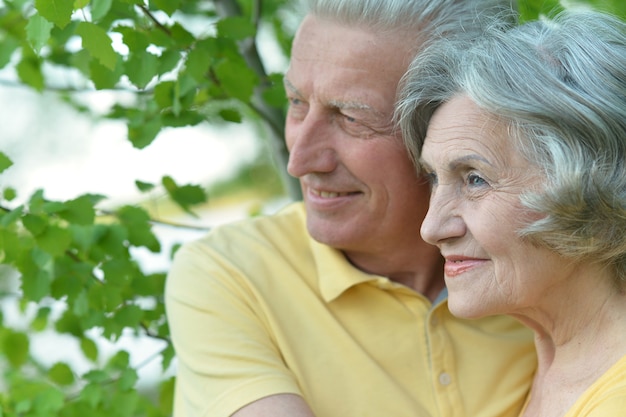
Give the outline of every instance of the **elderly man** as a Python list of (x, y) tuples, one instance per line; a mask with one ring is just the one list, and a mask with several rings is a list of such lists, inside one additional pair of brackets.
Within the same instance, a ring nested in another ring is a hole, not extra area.
[(531, 334), (511, 318), (500, 317), (471, 321), (454, 318), (448, 311), (439, 251), (420, 239), (420, 226), (428, 208), (429, 187), (412, 164), (392, 119), (397, 87), (412, 58), (433, 36), (476, 36), (481, 22), (471, 16), (492, 14), (510, 6), (505, 0), (310, 0), (293, 44), (291, 64), (284, 78), (289, 104), (285, 138), (290, 152), (288, 171), (300, 180), (305, 201), (292, 204), (273, 216), (261, 217), (217, 228), (204, 238), (179, 249), (167, 281), (166, 300), (172, 335), (179, 360), (174, 417), (291, 417), (516, 416), (526, 396), (535, 365)]

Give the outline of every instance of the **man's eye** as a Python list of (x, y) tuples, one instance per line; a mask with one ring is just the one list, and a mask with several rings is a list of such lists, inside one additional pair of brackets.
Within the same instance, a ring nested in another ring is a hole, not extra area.
[(298, 98), (294, 97), (288, 97), (289, 104), (293, 106), (297, 106), (302, 104), (302, 100)]

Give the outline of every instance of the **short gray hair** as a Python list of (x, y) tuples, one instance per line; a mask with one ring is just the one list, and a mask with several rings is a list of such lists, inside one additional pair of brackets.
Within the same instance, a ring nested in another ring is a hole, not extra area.
[(531, 163), (541, 168), (547, 179), (542, 192), (529, 192), (522, 196), (524, 205), (546, 216), (520, 231), (521, 235), (566, 257), (599, 263), (613, 270), (618, 282), (626, 283), (626, 23), (615, 17), (596, 11), (565, 11), (554, 18), (527, 23), (511, 30), (492, 30), (483, 38), (474, 42), (442, 40), (423, 53), (414, 61), (405, 77), (396, 113), (409, 151), (414, 159), (418, 159), (430, 117), (439, 106), (457, 95), (466, 95), (481, 108), (508, 124), (513, 143)]
[(513, 23), (517, 17), (517, 0), (300, 0), (304, 13), (313, 15), (321, 18), (336, 21), (351, 26), (366, 27), (377, 33), (389, 32), (394, 33), (403, 32), (409, 43), (419, 38), (419, 43), (416, 47), (416, 51), (423, 47), (422, 43), (436, 36), (444, 36), (459, 35), (476, 36), (480, 33), (487, 16), (504, 15)]

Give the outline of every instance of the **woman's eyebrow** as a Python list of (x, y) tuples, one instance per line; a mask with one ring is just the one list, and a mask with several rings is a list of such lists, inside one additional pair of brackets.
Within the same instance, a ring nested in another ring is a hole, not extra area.
[[(492, 164), (485, 158), (477, 154), (468, 154), (470, 155), (465, 155), (454, 159), (449, 162), (447, 167), (451, 172), (457, 168), (462, 165), (466, 165), (470, 162), (475, 161), (479, 161), (488, 165), (492, 166)], [(421, 157), (420, 157), (418, 161), (419, 165), (424, 168), (431, 169), (430, 165)]]

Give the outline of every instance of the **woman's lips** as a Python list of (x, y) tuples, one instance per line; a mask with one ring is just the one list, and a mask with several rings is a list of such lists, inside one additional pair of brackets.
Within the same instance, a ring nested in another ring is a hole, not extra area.
[(447, 277), (454, 277), (462, 274), (472, 269), (478, 268), (488, 261), (485, 259), (465, 257), (463, 256), (448, 256), (450, 257), (445, 257), (444, 272)]

